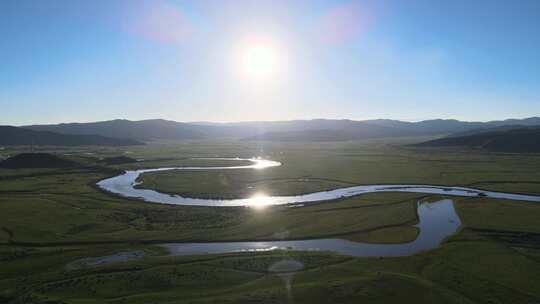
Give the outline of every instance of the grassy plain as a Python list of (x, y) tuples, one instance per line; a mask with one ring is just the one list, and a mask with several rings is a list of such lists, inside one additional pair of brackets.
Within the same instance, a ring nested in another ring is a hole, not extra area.
[[(317, 252), (278, 252), (167, 258), (151, 244), (166, 241), (274, 239), (336, 237), (366, 242), (389, 243), (410, 241), (416, 237), (416, 201), (441, 198), (408, 193), (378, 193), (298, 208), (271, 207), (261, 210), (246, 208), (216, 208), (158, 205), (111, 196), (96, 189), (93, 183), (123, 169), (164, 166), (216, 165), (215, 161), (188, 160), (192, 157), (245, 157), (262, 156), (283, 162), (283, 166), (266, 170), (222, 171), (212, 175), (205, 172), (168, 172), (144, 175), (145, 187), (198, 196), (247, 196), (255, 193), (276, 194), (295, 194), (355, 184), (393, 183), (422, 183), (452, 185), (470, 185), (493, 190), (540, 193), (540, 155), (530, 155), (411, 149), (400, 146), (403, 142), (370, 141), (326, 144), (231, 142), (203, 142), (161, 143), (127, 150), (97, 148), (56, 150), (85, 164), (75, 169), (0, 170), (0, 303), (246, 303), (250, 302), (281, 303), (291, 300), (297, 303), (396, 303), (534, 303), (540, 301), (540, 204), (477, 198), (453, 198), (464, 227), (438, 249), (410, 257), (392, 258), (355, 258)], [(66, 269), (66, 265), (80, 258), (105, 255), (129, 250), (145, 250), (149, 253), (144, 259), (73, 270)], [(270, 265), (281, 260), (295, 260), (303, 263), (305, 268), (293, 274), (277, 274), (269, 271)], [(99, 165), (99, 158), (122, 154), (145, 160), (136, 164), (109, 166)], [(291, 290), (288, 294), (284, 279), (292, 277)], [(21, 151), (5, 149), (2, 156)]]
[(400, 142), (389, 143), (376, 141), (363, 142), (304, 144), (290, 144), (266, 143), (258, 154), (257, 149), (244, 143), (245, 147), (215, 155), (220, 156), (263, 156), (282, 162), (283, 166), (270, 168), (263, 170), (221, 170), (212, 172), (204, 171), (171, 171), (147, 173), (140, 178), (143, 183), (139, 187), (159, 190), (163, 192), (180, 194), (193, 197), (221, 197), (230, 198), (247, 197), (262, 193), (269, 195), (291, 195), (361, 184), (392, 184), (396, 183), (454, 185), (472, 186), (485, 189), (540, 194), (540, 155), (528, 154), (502, 154), (473, 151), (445, 151), (434, 149), (415, 149), (397, 146)]
[[(101, 255), (125, 249), (118, 246), (41, 248), (33, 249), (16, 247), (2, 248), (2, 262), (0, 286), (0, 298), (13, 303), (251, 303), (326, 303), (330, 302), (355, 303), (535, 303), (540, 296), (540, 264), (534, 256), (520, 253), (504, 245), (486, 240), (468, 241), (450, 241), (437, 250), (409, 257), (393, 258), (354, 258), (315, 252), (302, 253), (281, 251), (255, 254), (237, 254), (183, 257), (168, 257), (149, 255), (141, 260), (70, 270), (64, 266), (73, 260), (91, 255)], [(302, 263), (304, 268), (296, 272), (283, 274), (270, 271), (272, 265), (278, 262), (291, 260)], [(286, 287), (289, 279), (290, 288)]]

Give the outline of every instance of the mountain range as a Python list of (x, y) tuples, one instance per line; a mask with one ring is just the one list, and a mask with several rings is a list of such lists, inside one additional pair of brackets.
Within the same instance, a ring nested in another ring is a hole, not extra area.
[[(62, 145), (66, 146), (95, 145), (120, 146), (129, 145), (137, 145), (156, 140), (177, 140), (224, 139), (315, 142), (322, 141), (343, 141), (379, 138), (423, 136), (461, 137), (490, 132), (505, 131), (522, 128), (540, 126), (540, 116), (523, 119), (513, 119), (485, 122), (470, 122), (447, 119), (439, 119), (411, 122), (383, 119), (358, 121), (348, 120), (315, 119), (311, 120), (272, 121), (222, 123), (198, 122), (186, 123), (160, 119), (133, 121), (120, 119), (107, 121), (86, 123), (72, 123), (41, 125), (32, 125), (20, 127), (0, 126), (0, 145)], [(477, 146), (483, 146), (480, 142)]]
[(476, 133), (499, 127), (510, 126), (540, 126), (540, 116), (523, 119), (513, 119), (485, 122), (468, 122), (456, 120), (444, 119), (427, 120), (418, 122), (409, 122), (383, 119), (358, 121), (350, 120), (334, 120), (326, 119), (224, 123), (209, 123), (205, 122), (187, 123), (158, 119), (136, 121), (124, 120), (114, 120), (99, 122), (24, 126), (23, 128), (36, 131), (44, 131), (74, 135), (97, 135), (111, 138), (130, 139), (138, 141), (167, 140), (182, 140), (224, 138), (233, 138), (249, 140), (262, 140), (279, 141), (302, 140), (308, 141), (349, 140), (372, 138), (397, 137), (425, 135), (445, 135), (463, 132)]

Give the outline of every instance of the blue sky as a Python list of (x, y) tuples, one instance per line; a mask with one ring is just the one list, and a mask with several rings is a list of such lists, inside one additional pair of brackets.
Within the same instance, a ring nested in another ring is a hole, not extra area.
[[(50, 0), (46, 1), (2, 0), (0, 6), (0, 124), (22, 125), (35, 123), (82, 122), (120, 118), (133, 119), (165, 118), (180, 121), (228, 121), (339, 118), (357, 119), (388, 118), (414, 121), (433, 118), (453, 118), (465, 120), (489, 120), (540, 115), (540, 0), (503, 1), (430, 1), (426, 0), (380, 1), (224, 1)], [(250, 79), (239, 72), (244, 50), (250, 47), (254, 37), (261, 38), (277, 57), (273, 74), (264, 79)]]

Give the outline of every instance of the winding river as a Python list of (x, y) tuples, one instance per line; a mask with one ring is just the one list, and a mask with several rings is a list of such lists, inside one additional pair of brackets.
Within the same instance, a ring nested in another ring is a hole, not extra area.
[[(255, 197), (240, 199), (207, 199), (183, 197), (178, 195), (170, 195), (147, 189), (136, 189), (137, 179), (143, 173), (173, 170), (204, 170), (263, 169), (280, 166), (279, 162), (261, 159), (222, 158), (208, 158), (206, 159), (251, 161), (250, 165), (220, 167), (175, 167), (127, 171), (120, 175), (102, 180), (96, 184), (103, 190), (125, 197), (142, 199), (147, 202), (168, 204), (218, 207), (235, 206), (253, 207), (270, 205), (301, 204), (330, 200), (377, 192), (408, 192), (468, 197), (484, 197), (535, 202), (540, 202), (540, 196), (487, 191), (473, 188), (429, 185), (409, 185), (405, 184), (387, 185), (365, 185), (342, 188), (293, 196), (279, 196)], [(407, 243), (393, 244), (379, 244), (361, 243), (340, 239), (320, 239), (276, 241), (222, 242), (190, 243), (170, 243), (161, 245), (168, 249), (171, 255), (186, 255), (239, 252), (254, 252), (278, 249), (308, 251), (312, 250), (329, 251), (341, 254), (355, 256), (404, 256), (435, 248), (446, 238), (454, 234), (461, 227), (461, 222), (454, 208), (453, 200), (444, 199), (436, 202), (419, 202), (417, 210), (419, 223), (415, 227), (419, 228), (419, 234), (415, 240)], [(116, 260), (116, 256), (108, 256), (105, 261)]]
[(435, 202), (424, 202), (418, 203), (418, 216), (419, 222), (416, 226), (420, 231), (415, 240), (407, 243), (391, 244), (376, 244), (355, 242), (342, 239), (321, 239), (278, 241), (227, 242), (201, 243), (177, 243), (163, 244), (169, 251), (170, 256), (221, 253), (244, 252), (254, 252), (274, 250), (313, 251), (327, 251), (345, 255), (370, 257), (375, 256), (405, 256), (435, 248), (446, 238), (454, 234), (461, 227), (461, 222), (454, 208), (452, 199), (445, 199)]
[(141, 199), (148, 202), (157, 203), (183, 205), (224, 207), (241, 206), (256, 207), (270, 205), (280, 205), (298, 203), (304, 204), (350, 197), (368, 193), (381, 192), (408, 192), (468, 197), (483, 197), (536, 202), (540, 202), (540, 196), (488, 191), (473, 188), (429, 185), (409, 185), (405, 184), (385, 185), (364, 185), (340, 188), (331, 190), (291, 196), (260, 196), (238, 199), (209, 199), (184, 197), (177, 195), (171, 195), (148, 189), (136, 189), (137, 178), (144, 173), (174, 170), (187, 170), (191, 171), (202, 170), (227, 170), (250, 169), (261, 170), (282, 165), (275, 161), (260, 159), (223, 158), (205, 158), (211, 160), (227, 160), (252, 161), (250, 165), (220, 167), (173, 167), (127, 171), (120, 175), (99, 181), (97, 185), (104, 190), (124, 197)]
[[(392, 244), (383, 244), (363, 243), (334, 238), (322, 239), (276, 241), (211, 242), (187, 243), (169, 243), (160, 245), (168, 250), (170, 256), (178, 256), (231, 253), (254, 252), (260, 252), (276, 250), (307, 251), (321, 251), (337, 253), (343, 255), (367, 257), (383, 256), (387, 257), (394, 256), (407, 256), (435, 248), (445, 239), (455, 233), (462, 224), (454, 208), (452, 199), (444, 199), (436, 202), (419, 202), (417, 210), (418, 214), (418, 224), (413, 227), (419, 228), (419, 233), (415, 240), (406, 243)], [(68, 269), (76, 269), (82, 267), (91, 267), (143, 258), (145, 254), (141, 250), (135, 251), (120, 252), (107, 256), (83, 258), (67, 264)]]

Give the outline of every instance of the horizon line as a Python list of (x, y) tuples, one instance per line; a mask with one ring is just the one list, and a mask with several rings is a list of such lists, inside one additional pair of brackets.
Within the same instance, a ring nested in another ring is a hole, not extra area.
[(118, 118), (102, 120), (82, 121), (60, 122), (37, 123), (27, 124), (0, 124), (0, 126), (8, 126), (21, 127), (37, 125), (49, 125), (72, 124), (82, 124), (108, 122), (120, 120), (121, 121), (129, 121), (134, 122), (158, 120), (168, 121), (177, 123), (192, 124), (230, 124), (253, 123), (270, 123), (281, 122), (304, 121), (327, 120), (361, 122), (383, 120), (396, 121), (410, 123), (417, 123), (425, 121), (441, 120), (450, 121), (457, 121), (469, 123), (485, 123), (501, 121), (516, 120), (523, 120), (536, 118), (540, 118), (540, 114), (537, 115), (527, 116), (517, 118), (513, 117), (499, 119), (485, 120), (463, 120), (456, 118), (434, 118), (411, 120), (405, 119), (383, 118), (354, 119), (350, 118), (305, 118), (276, 120), (249, 120), (227, 121), (212, 121), (208, 120), (188, 121), (180, 121), (172, 119), (162, 118), (129, 119), (127, 118)]

